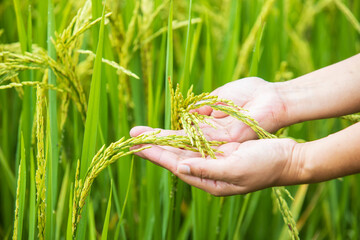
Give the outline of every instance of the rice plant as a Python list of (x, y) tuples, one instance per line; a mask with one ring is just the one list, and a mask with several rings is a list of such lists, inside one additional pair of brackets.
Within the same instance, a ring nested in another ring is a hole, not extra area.
[[(208, 141), (199, 126), (210, 123), (209, 117), (195, 113), (194, 109), (206, 105), (230, 115), (250, 126), (259, 138), (291, 137), (303, 141), (318, 139), (360, 120), (358, 114), (297, 124), (273, 134), (267, 132), (241, 108), (227, 99), (221, 99), (207, 93), (224, 84), (241, 77), (258, 76), (270, 81), (285, 81), (349, 57), (360, 51), (360, 1), (336, 0), (303, 1), (269, 0), (241, 1), (206, 1), (202, 0), (174, 1), (144, 0), (140, 1), (86, 0), (27, 1), (2, 0), (0, 6), (0, 239), (265, 239), (359, 239), (360, 208), (357, 204), (360, 194), (357, 184), (360, 176), (356, 175), (323, 183), (267, 189), (243, 196), (222, 197), (218, 198), (186, 184), (162, 168), (132, 155), (152, 144), (192, 150), (203, 156), (216, 157), (216, 147), (224, 142)], [(130, 139), (129, 130), (136, 125), (148, 125), (155, 128), (184, 129), (185, 136), (157, 136), (158, 131)]]

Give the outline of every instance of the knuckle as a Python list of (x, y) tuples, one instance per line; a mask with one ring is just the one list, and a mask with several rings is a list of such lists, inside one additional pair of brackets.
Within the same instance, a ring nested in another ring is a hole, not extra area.
[(199, 166), (198, 169), (198, 174), (199, 178), (204, 179), (208, 177), (207, 175), (207, 171), (206, 170), (203, 166)]

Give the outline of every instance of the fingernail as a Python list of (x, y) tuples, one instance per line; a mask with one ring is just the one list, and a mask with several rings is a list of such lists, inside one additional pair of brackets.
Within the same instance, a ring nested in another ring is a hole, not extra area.
[(181, 164), (183, 165), (179, 165), (177, 169), (179, 173), (186, 174), (190, 174), (190, 167), (187, 165)]

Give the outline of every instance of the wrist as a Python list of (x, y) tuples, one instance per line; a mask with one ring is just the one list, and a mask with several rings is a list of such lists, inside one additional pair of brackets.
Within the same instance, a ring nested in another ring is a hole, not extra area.
[(280, 175), (278, 181), (274, 184), (277, 186), (282, 186), (302, 184), (308, 182), (310, 178), (310, 171), (306, 168), (308, 167), (305, 163), (305, 159), (303, 156), (306, 152), (304, 148), (305, 147), (303, 143), (298, 143), (291, 139), (280, 139), (282, 142), (282, 154), (278, 154), (285, 160), (285, 164), (284, 164)]
[(311, 146), (312, 142), (307, 142), (303, 143), (297, 143), (295, 144), (293, 149), (289, 160), (293, 169), (294, 179), (294, 183), (291, 184), (302, 184), (311, 183), (313, 178), (312, 175), (312, 170), (314, 166), (312, 166), (310, 156), (308, 156), (308, 150)]
[(281, 110), (278, 114), (278, 119), (281, 119), (281, 123), (282, 127), (288, 126), (306, 120), (298, 116), (302, 116), (301, 105), (298, 104), (301, 103), (303, 107), (305, 99), (301, 99), (306, 94), (302, 93), (300, 89), (296, 89), (293, 85), (291, 80), (286, 82), (282, 82), (274, 83), (274, 86), (280, 99), (281, 99), (283, 106)]
[(324, 181), (346, 176), (348, 175), (355, 174), (360, 172), (360, 160), (359, 162), (360, 150), (358, 147), (360, 143), (360, 122), (347, 128), (323, 138), (314, 141), (303, 143), (298, 143), (294, 148), (291, 161), (294, 165), (298, 165), (298, 171), (297, 178), (298, 183), (312, 183)]

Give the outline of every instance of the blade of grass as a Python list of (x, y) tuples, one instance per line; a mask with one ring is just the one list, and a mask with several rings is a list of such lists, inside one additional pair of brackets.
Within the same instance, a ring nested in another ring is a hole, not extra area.
[(22, 17), (19, 0), (13, 0), (14, 7), (16, 15), (16, 20), (18, 32), (21, 49), (22, 53), (26, 52), (27, 48), (27, 37), (24, 24)]
[(235, 70), (234, 69), (236, 62), (236, 53), (239, 47), (238, 44), (239, 40), (240, 30), (243, 26), (241, 19), (242, 2), (236, 0), (232, 0), (230, 7), (230, 19), (228, 27), (224, 40), (222, 51), (224, 55), (220, 64), (220, 69), (218, 77), (219, 81), (215, 83), (217, 87), (233, 80), (231, 73)]
[(213, 210), (209, 212), (209, 219), (211, 219), (211, 222), (210, 220), (208, 225), (209, 233), (209, 239), (212, 240), (217, 240), (219, 239), (220, 231), (220, 225), (222, 220), (222, 216), (221, 212), (223, 207), (223, 202), (224, 198), (223, 197), (217, 198), (213, 196), (211, 196), (210, 207)]
[(29, 232), (28, 239), (31, 240), (35, 239), (36, 223), (36, 210), (37, 212), (36, 203), (36, 198), (35, 179), (35, 163), (34, 165), (35, 160), (34, 157), (33, 152), (31, 149), (30, 168), (30, 185), (29, 204)]
[(66, 198), (67, 198), (67, 193), (69, 188), (70, 170), (70, 164), (68, 164), (66, 168), (65, 172), (63, 176), (63, 180), (61, 186), (61, 188), (58, 200), (56, 214), (57, 212), (56, 219), (56, 225), (55, 234), (56, 240), (60, 239), (61, 228), (63, 220), (62, 221), (64, 214), (65, 210), (64, 210)]
[(99, 120), (100, 95), (101, 83), (102, 58), (103, 46), (104, 19), (105, 9), (103, 12), (99, 34), (99, 38), (94, 67), (91, 83), (88, 108), (87, 116), (85, 124), (84, 137), (83, 147), (82, 152), (81, 159), (80, 178), (84, 177), (90, 161), (95, 152), (95, 150)]
[[(164, 124), (166, 129), (171, 129), (171, 101), (170, 88), (171, 88), (169, 80), (173, 81), (173, 32), (172, 28), (173, 12), (173, 1), (171, 0), (170, 3), (168, 21), (167, 41), (166, 60), (166, 64), (165, 87), (165, 120)], [(172, 239), (172, 230), (171, 230), (173, 222), (172, 216), (173, 212), (174, 202), (175, 202), (173, 193), (174, 189), (174, 182), (175, 178), (169, 174), (168, 181), (171, 182), (169, 190), (169, 198), (165, 198), (165, 209), (163, 219), (163, 230), (162, 234), (163, 234), (162, 238), (165, 238), (167, 236), (168, 239)]]
[[(59, 160), (58, 145), (58, 135), (57, 112), (57, 106), (56, 91), (52, 90), (48, 91), (49, 104), (48, 111), (49, 111), (48, 115), (50, 136), (50, 140), (49, 153), (47, 157), (48, 162), (46, 184), (47, 189), (46, 192), (46, 213), (47, 217), (45, 235), (47, 239), (52, 238), (50, 239), (55, 239), (55, 218), (56, 206), (57, 194), (58, 164)], [(53, 46), (52, 38), (54, 38), (55, 28), (55, 16), (53, 10), (53, 5), (52, 0), (48, 0), (48, 15), (47, 38), (47, 42), (48, 54), (50, 58), (56, 60), (56, 52), (54, 44)], [(48, 74), (48, 83), (52, 85), (56, 86), (56, 78), (54, 73), (49, 67)]]
[(191, 72), (193, 67), (194, 60), (197, 52), (198, 52), (199, 48), (199, 44), (201, 35), (202, 26), (202, 22), (200, 22), (196, 27), (196, 29), (193, 35), (191, 46), (190, 57), (189, 68), (189, 72)]
[(15, 197), (15, 191), (16, 183), (15, 176), (14, 176), (12, 171), (9, 166), (1, 148), (0, 149), (0, 165), (2, 166), (3, 170), (3, 175), (6, 180), (6, 181), (8, 184), (9, 189), (13, 197)]
[(238, 54), (238, 58), (237, 62), (232, 79), (236, 79), (240, 77), (243, 73), (245, 69), (245, 64), (247, 60), (252, 47), (255, 42), (255, 38), (261, 26), (261, 23), (265, 21), (269, 14), (275, 1), (276, 0), (267, 0), (264, 4), (259, 15), (258, 16), (249, 34), (243, 44)]
[(23, 222), (25, 210), (25, 204), (26, 182), (26, 171), (27, 173), (26, 166), (25, 149), (24, 138), (22, 134), (21, 135), (21, 143), (20, 147), (21, 151), (21, 158), (19, 167), (19, 171), (17, 184), (16, 203), (15, 215), (14, 226), (13, 240), (19, 239), (22, 239)]
[(260, 59), (261, 53), (260, 49), (261, 45), (261, 41), (264, 29), (265, 29), (265, 23), (264, 23), (261, 31), (258, 31), (256, 39), (256, 44), (255, 42), (253, 53), (252, 60), (250, 68), (249, 76), (257, 76), (258, 74), (258, 64)]
[(109, 224), (111, 209), (112, 193), (112, 183), (111, 181), (110, 190), (108, 201), (108, 204), (105, 218), (102, 232), (101, 239), (102, 240), (106, 240), (108, 238)]
[(91, 198), (88, 202), (88, 208), (86, 209), (88, 212), (88, 222), (89, 226), (87, 235), (87, 239), (91, 240), (95, 240), (96, 238), (96, 232), (95, 220), (94, 211), (93, 202)]
[(72, 240), (72, 224), (73, 206), (73, 182), (70, 187), (69, 202), (69, 207), (68, 205), (69, 210), (67, 222), (66, 235), (66, 240)]
[[(89, 99), (88, 110), (85, 124), (84, 137), (82, 152), (81, 156), (80, 175), (80, 179), (83, 179), (85, 175), (91, 159), (95, 153), (98, 126), (99, 124), (100, 102), (101, 78), (102, 62), (103, 42), (105, 7), (103, 8), (102, 19), (100, 25), (99, 38), (95, 61), (94, 66), (93, 74), (91, 82)], [(85, 208), (83, 211), (83, 215), (80, 221), (78, 229), (78, 235), (77, 235), (79, 239), (84, 239), (85, 237), (87, 217), (86, 216), (87, 211)], [(85, 206), (86, 209), (86, 203)]]
[(131, 161), (130, 173), (129, 178), (128, 184), (125, 197), (122, 208), (121, 213), (120, 220), (119, 218), (119, 223), (121, 224), (123, 219), (126, 206), (128, 198), (130, 191), (130, 189), (132, 177), (134, 165), (134, 156)]
[(235, 230), (235, 233), (233, 239), (240, 239), (240, 228), (242, 224), (244, 218), (245, 212), (247, 208), (251, 194), (246, 194), (244, 198), (244, 202), (243, 202), (241, 207), (241, 211), (239, 215)]
[[(155, 83), (156, 87), (155, 96), (155, 100), (154, 113), (159, 113), (157, 114), (162, 116), (162, 115), (160, 110), (162, 106), (161, 101), (162, 103), (164, 83), (162, 77), (163, 79), (163, 73), (165, 69), (165, 65), (166, 59), (165, 55), (166, 47), (166, 34), (163, 34), (161, 41), (160, 50), (157, 57), (158, 61), (158, 67), (156, 73)], [(149, 125), (155, 127), (160, 127), (160, 122), (162, 121), (158, 115), (153, 113), (149, 121)]]
[[(30, 156), (31, 133), (33, 118), (32, 89), (27, 86), (24, 90), (24, 103), (22, 107), (20, 122), (20, 130), (24, 136), (24, 140), (26, 152), (26, 157)], [(13, 0), (15, 12), (17, 27), (20, 44), (21, 52), (24, 53), (27, 51), (28, 45), (28, 40), (21, 12), (19, 0)], [(20, 74), (20, 79), (23, 81), (27, 81), (29, 76), (24, 73)], [(19, 157), (16, 157), (16, 166), (19, 165)], [(15, 168), (15, 176), (17, 176), (17, 168)], [(20, 131), (19, 134), (20, 137)]]
[(213, 47), (211, 45), (211, 31), (210, 27), (208, 14), (205, 15), (206, 23), (206, 41), (205, 60), (205, 69), (203, 83), (203, 90), (206, 92), (210, 92), (213, 90), (212, 87), (212, 83), (213, 79), (212, 75), (213, 69), (212, 62), (212, 49)]
[(336, 5), (339, 9), (345, 16), (347, 19), (352, 25), (360, 35), (360, 24), (359, 22), (350, 10), (342, 1), (338, 0), (333, 0)]
[(173, 12), (173, 1), (171, 0), (170, 3), (168, 22), (167, 42), (166, 59), (166, 65), (165, 86), (165, 129), (170, 129), (171, 115), (171, 102), (170, 89), (173, 86), (169, 86), (169, 78), (172, 82), (173, 80), (173, 32), (172, 28)]
[(190, 86), (190, 51), (191, 47), (189, 44), (190, 40), (191, 28), (191, 20), (192, 4), (192, 0), (189, 0), (189, 7), (188, 22), (186, 39), (185, 46), (184, 68), (181, 80), (180, 81), (180, 88), (183, 94), (184, 95), (185, 95)]
[(240, 227), (240, 237), (243, 238), (244, 238), (245, 233), (247, 233), (248, 226), (249, 226), (257, 209), (259, 204), (259, 200), (262, 193), (261, 191), (257, 191), (259, 192), (252, 193), (251, 199), (252, 199), (249, 203), (248, 208), (247, 206), (246, 214), (243, 219), (242, 224)]
[(54, 211), (52, 211), (52, 204), (53, 202), (52, 197), (53, 197), (52, 193), (53, 189), (51, 180), (53, 171), (52, 172), (53, 166), (52, 167), (53, 162), (50, 159), (51, 150), (50, 149), (52, 145), (51, 133), (50, 128), (50, 111), (48, 111), (47, 114), (47, 119), (46, 124), (47, 122), (46, 131), (46, 150), (45, 159), (46, 163), (45, 178), (45, 220), (44, 218), (45, 230), (44, 239), (53, 239), (52, 236), (56, 237), (55, 236), (54, 219)]

